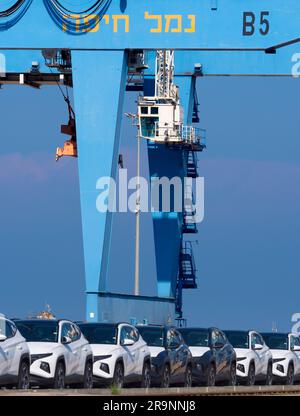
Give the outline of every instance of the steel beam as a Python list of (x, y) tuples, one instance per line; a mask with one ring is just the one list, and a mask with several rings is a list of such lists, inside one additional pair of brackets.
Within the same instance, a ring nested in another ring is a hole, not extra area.
[(99, 178), (107, 177), (116, 178), (119, 149), (121, 119), (123, 112), (123, 101), (125, 90), (127, 68), (125, 55), (123, 51), (107, 52), (90, 52), (76, 51), (72, 53), (73, 69), (74, 97), (76, 120), (78, 149), (79, 159), (78, 158), (84, 252), (85, 260), (86, 290), (88, 295), (87, 304), (87, 319), (94, 321), (101, 320), (101, 313), (98, 309), (97, 291), (108, 291), (108, 273), (112, 219), (112, 213), (100, 213), (96, 208), (96, 203), (100, 190), (95, 189)]
[[(70, 21), (63, 18), (56, 18), (53, 13), (53, 6), (47, 9), (48, 0), (27, 0), (30, 7), (24, 15), (16, 15), (6, 19), (1, 19), (0, 34), (0, 49), (12, 49), (16, 48), (27, 49), (58, 48), (99, 50), (142, 49), (165, 49), (232, 50), (275, 50), (290, 44), (299, 43), (299, 27), (300, 5), (299, 0), (238, 0), (219, 0), (216, 8), (212, 6), (211, 0), (175, 0), (171, 2), (164, 0), (139, 0), (138, 5), (136, 0), (112, 1), (105, 13), (106, 17), (100, 16), (100, 21), (96, 16), (93, 20), (88, 16), (82, 16), (78, 21), (72, 20), (73, 32), (70, 28)], [(83, 9), (78, 7), (78, 13)]]
[[(263, 51), (176, 51), (175, 58), (175, 74), (181, 76), (192, 76), (195, 72), (195, 64), (201, 63), (202, 67), (203, 76), (292, 76), (297, 68), (300, 76), (300, 45), (292, 45), (279, 50), (274, 54), (267, 54)], [(48, 76), (60, 74), (54, 69), (47, 68), (44, 64), (44, 59), (40, 50), (20, 51), (0, 50), (5, 59), (5, 72), (7, 76), (22, 73), (28, 73), (32, 79), (44, 77), (47, 82)], [(146, 71), (146, 75), (153, 77), (155, 73), (154, 69), (155, 53), (148, 51), (148, 61), (150, 68)], [(35, 74), (30, 73), (32, 61), (39, 62), (40, 66), (40, 72)], [(6, 83), (5, 77), (0, 76), (0, 83)], [(68, 77), (69, 73), (64, 73)]]

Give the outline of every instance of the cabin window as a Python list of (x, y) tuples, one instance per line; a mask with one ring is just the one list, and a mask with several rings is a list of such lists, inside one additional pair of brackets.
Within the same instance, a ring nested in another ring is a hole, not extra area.
[(147, 115), (146, 114), (148, 115), (148, 107), (141, 107), (141, 114)]
[(159, 111), (158, 107), (151, 107), (151, 114), (154, 115), (158, 115)]
[(155, 130), (156, 124), (158, 121), (158, 117), (142, 117), (141, 120), (141, 128), (142, 136), (145, 137), (150, 138), (154, 138), (155, 136)]

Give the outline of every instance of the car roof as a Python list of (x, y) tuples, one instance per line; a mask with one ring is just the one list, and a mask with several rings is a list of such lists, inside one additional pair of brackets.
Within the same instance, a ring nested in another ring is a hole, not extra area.
[(227, 329), (222, 331), (227, 332), (241, 332), (246, 333), (251, 332), (251, 330), (247, 330), (235, 329)]
[(252, 332), (259, 333), (261, 333), (255, 330), (249, 330), (233, 329), (227, 329), (222, 331), (226, 334), (228, 332), (239, 333), (243, 333), (248, 334)]
[[(110, 323), (104, 322), (106, 323), (96, 322), (76, 322), (77, 325), (82, 326), (82, 325), (89, 326), (99, 326), (97, 325), (106, 326), (117, 326), (121, 324), (119, 323)], [(122, 324), (124, 324), (123, 322)]]
[(53, 323), (54, 322), (58, 323), (60, 321), (56, 319), (18, 319), (13, 321), (17, 323), (19, 322), (23, 322), (21, 323), (26, 322), (28, 323), (33, 322), (49, 322)]
[(161, 329), (166, 330), (171, 329), (175, 329), (179, 330), (179, 328), (178, 328), (174, 325), (175, 326), (169, 325), (155, 325), (151, 324), (149, 325), (145, 325), (139, 324), (141, 325), (136, 325), (136, 326), (138, 329), (147, 328)]
[(26, 323), (41, 322), (53, 323), (57, 323), (57, 324), (63, 321), (65, 321), (73, 323), (74, 322), (67, 319), (43, 319), (35, 318), (33, 319), (13, 319), (13, 323), (14, 321), (17, 325), (18, 322)]
[(296, 335), (296, 334), (279, 332), (262, 332), (261, 335), (264, 336), (283, 336)]
[(179, 328), (178, 327), (179, 331), (184, 330), (193, 330), (206, 331), (215, 330), (224, 331), (216, 327), (187, 327), (185, 328)]

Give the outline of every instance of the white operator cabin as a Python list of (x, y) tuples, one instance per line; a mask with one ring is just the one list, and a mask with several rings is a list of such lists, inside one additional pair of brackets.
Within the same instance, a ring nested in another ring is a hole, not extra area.
[(201, 134), (200, 129), (184, 125), (184, 118), (183, 107), (180, 105), (179, 100), (162, 100), (155, 97), (140, 97), (139, 100), (138, 111), (140, 135), (141, 137), (158, 143), (175, 144), (194, 147), (201, 146)]
[(200, 144), (200, 137), (196, 129), (192, 126), (184, 126), (184, 117), (183, 108), (180, 104), (180, 98), (179, 87), (174, 84), (174, 51), (157, 51), (155, 85), (155, 95), (151, 97), (139, 97), (138, 105), (139, 133), (141, 137), (153, 141), (163, 143), (186, 145), (191, 145)]
[(155, 99), (155, 97), (142, 97), (139, 101), (139, 109), (140, 131), (142, 137), (150, 140), (162, 142), (182, 142), (183, 111), (182, 107), (177, 103), (169, 101), (170, 102), (161, 102)]

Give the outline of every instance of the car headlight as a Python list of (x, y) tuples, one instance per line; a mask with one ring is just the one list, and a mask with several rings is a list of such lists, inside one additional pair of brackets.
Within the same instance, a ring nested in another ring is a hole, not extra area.
[(276, 366), (276, 367), (279, 372), (284, 373), (284, 369), (283, 365), (279, 364)]
[(277, 359), (273, 359), (273, 363), (277, 363), (278, 362), (283, 361), (286, 359), (284, 358), (275, 358)]
[(245, 366), (242, 364), (237, 364), (237, 370), (239, 370), (241, 372), (245, 373)]
[(100, 370), (104, 371), (105, 373), (109, 374), (109, 368), (108, 364), (104, 363), (101, 363), (100, 366)]
[(46, 354), (35, 354), (31, 355), (31, 363), (36, 362), (34, 361), (38, 360), (49, 357), (53, 355), (53, 353), (50, 353)]
[(247, 359), (247, 357), (241, 357), (236, 359), (238, 360), (236, 361), (242, 361)]
[(204, 372), (206, 368), (206, 363), (204, 362), (203, 361), (202, 357), (195, 357), (193, 360), (193, 367), (197, 370), (201, 372)]
[(49, 363), (45, 362), (41, 362), (40, 367), (40, 369), (50, 374), (51, 370), (50, 372), (50, 367)]
[(111, 358), (113, 356), (111, 355), (100, 355), (98, 356), (94, 356), (94, 362), (100, 361)]

